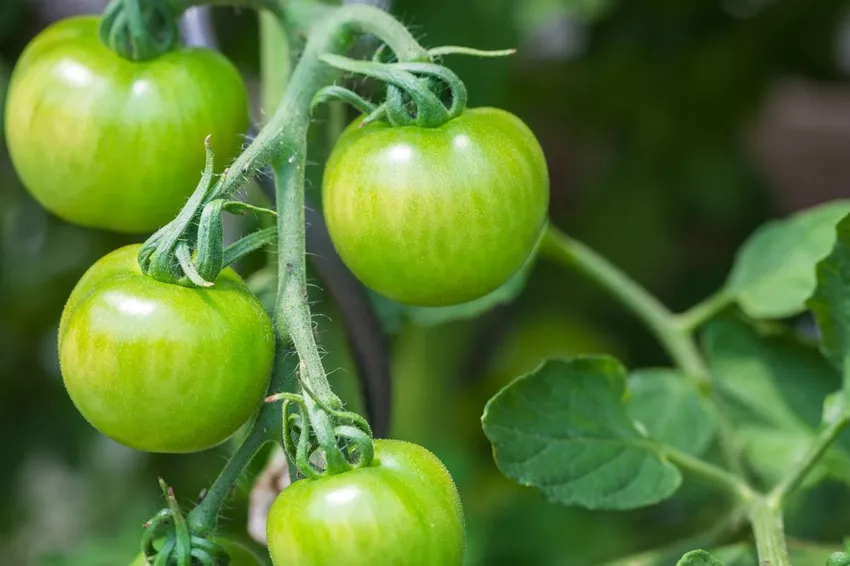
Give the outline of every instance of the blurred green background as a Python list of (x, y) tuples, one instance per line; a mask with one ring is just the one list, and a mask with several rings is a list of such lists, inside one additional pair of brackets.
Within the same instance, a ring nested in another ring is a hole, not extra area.
[[(850, 195), (850, 85), (850, 4), (829, 0), (395, 0), (391, 8), (428, 45), (458, 44), (484, 48), (520, 47), (517, 57), (490, 61), (457, 59), (449, 62), (469, 86), (471, 104), (503, 106), (524, 118), (538, 134), (548, 157), (552, 180), (552, 221), (604, 253), (678, 310), (714, 291), (724, 279), (737, 245), (760, 222), (827, 199)], [(136, 554), (141, 523), (163, 505), (155, 478), (165, 476), (186, 504), (215, 477), (231, 446), (200, 454), (179, 457), (136, 453), (106, 440), (83, 421), (64, 392), (55, 354), (56, 329), (64, 301), (78, 277), (95, 259), (132, 239), (68, 225), (42, 211), (19, 184), (4, 149), (0, 154), (0, 487), (0, 555), (3, 566), (122, 566)], [(478, 421), (485, 401), (500, 387), (547, 356), (583, 352), (612, 352), (632, 367), (663, 364), (666, 358), (649, 335), (601, 291), (551, 265), (539, 264), (520, 300), (476, 320), (429, 327), (406, 326), (391, 337), (394, 401), (393, 436), (419, 442), (437, 453), (450, 467), (464, 498), (469, 532), (468, 566), (589, 566), (650, 547), (711, 522), (722, 504), (689, 481), (674, 499), (646, 510), (614, 515), (546, 505), (536, 493), (513, 485), (497, 473)], [(0, 84), (4, 91), (8, 73), (24, 45), (51, 20), (75, 12), (97, 12), (104, 2), (80, 0), (1, 0), (0, 5)], [(789, 512), (788, 528), (795, 537), (833, 542), (850, 533), (850, 514), (829, 512), (850, 504), (845, 492), (827, 484)], [(216, 9), (215, 22), (223, 46), (256, 89), (258, 69), (257, 23), (253, 13)], [(335, 383), (353, 406), (358, 406), (356, 378), (334, 308), (316, 289), (322, 337)], [(222, 526), (244, 540), (249, 477), (234, 498)]]

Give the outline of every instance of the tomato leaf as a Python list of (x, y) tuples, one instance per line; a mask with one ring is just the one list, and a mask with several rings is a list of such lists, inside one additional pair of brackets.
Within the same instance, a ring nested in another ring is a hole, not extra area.
[[(708, 325), (704, 335), (704, 346), (709, 365), (719, 391), (734, 422), (736, 434), (748, 463), (765, 485), (772, 485), (786, 473), (789, 465), (805, 456), (812, 443), (823, 412), (823, 399), (840, 386), (840, 377), (833, 367), (812, 347), (802, 343), (786, 332), (760, 332), (743, 323), (731, 320), (721, 320)], [(811, 486), (828, 477), (850, 484), (850, 476), (844, 467), (850, 462), (847, 437), (842, 437), (827, 453), (814, 472), (808, 476), (806, 485)]]
[(714, 557), (708, 552), (704, 550), (695, 550), (685, 554), (677, 563), (677, 566), (724, 566), (724, 563)]
[(551, 501), (567, 505), (577, 505), (594, 509), (630, 509), (649, 505), (670, 497), (682, 482), (679, 470), (664, 457), (658, 444), (642, 436), (629, 417), (624, 404), (626, 371), (619, 362), (609, 356), (586, 356), (565, 360), (549, 360), (533, 372), (519, 378), (502, 390), (488, 402), (482, 419), (485, 433), (492, 444), (497, 465), (505, 475), (523, 485), (536, 486)]
[(839, 371), (843, 372), (845, 393), (850, 396), (850, 216), (846, 216), (836, 227), (837, 239), (832, 251), (826, 258), (817, 265), (817, 286), (814, 293), (807, 303), (815, 317), (821, 334), (821, 349), (825, 356)]
[[(738, 428), (736, 432), (743, 446), (743, 452), (747, 460), (765, 485), (775, 485), (786, 475), (789, 468), (805, 459), (815, 438), (814, 434), (805, 430), (796, 431), (766, 427), (754, 426)], [(818, 463), (805, 479), (804, 487), (814, 486), (827, 477), (828, 473), (824, 460)], [(847, 472), (842, 473), (847, 477)]]
[(828, 254), (835, 241), (835, 224), (850, 211), (850, 201), (840, 200), (811, 208), (784, 219), (767, 223), (750, 236), (739, 251), (727, 285), (741, 307), (749, 316), (759, 319), (783, 318), (804, 312), (807, 300), (815, 289), (815, 264)]
[(644, 369), (632, 372), (629, 378), (629, 400), (627, 408), (631, 418), (643, 425), (651, 437), (684, 452), (697, 456), (701, 455), (709, 446), (714, 436), (717, 424), (716, 415), (711, 404), (681, 372), (670, 369)]
[(840, 376), (819, 354), (815, 348), (802, 343), (788, 332), (761, 332), (740, 321), (730, 319), (717, 321), (708, 325), (703, 335), (703, 344), (709, 366), (722, 396), (729, 404), (735, 421), (773, 426), (786, 430), (811, 431), (820, 422), (824, 397), (840, 387)]

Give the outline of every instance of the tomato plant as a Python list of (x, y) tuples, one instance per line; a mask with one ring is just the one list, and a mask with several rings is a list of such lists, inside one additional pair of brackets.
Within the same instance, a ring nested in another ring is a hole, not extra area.
[(398, 302), (429, 306), (457, 304), (481, 297), (500, 286), (523, 266), (546, 222), (549, 190), (545, 157), (534, 135), (520, 119), (502, 110), (491, 108), (472, 109), (436, 128), (412, 126), (396, 127), (381, 122), (363, 126), (358, 119), (342, 135), (328, 161), (323, 182), (323, 205), (328, 227), (336, 249), (349, 268), (369, 287)]
[(94, 17), (79, 17), (60, 21), (39, 34), (26, 49), (13, 71), (6, 107), (5, 124), (8, 147), (16, 170), (28, 190), (43, 206), (63, 219), (87, 226), (122, 232), (143, 232), (155, 229), (172, 219), (195, 187), (204, 159), (203, 140), (208, 135), (221, 158), (228, 159), (239, 151), (248, 123), (247, 93), (238, 72), (224, 56), (207, 49), (178, 48), (154, 60), (140, 62), (125, 60), (102, 43), (97, 33), (99, 20)]
[(308, 564), (320, 566), (344, 563), (353, 566), (378, 564), (459, 566), (464, 560), (464, 522), (459, 496), (449, 473), (438, 459), (422, 447), (401, 441), (375, 440), (375, 458), (372, 465), (334, 476), (299, 481), (283, 492), (272, 506), (268, 520), (269, 549), (275, 565)]
[[(58, 328), (59, 363), (69, 396), (84, 417), (104, 434), (139, 451), (190, 452), (217, 446), (257, 413), (219, 475), (186, 514), (169, 485), (160, 482), (168, 506), (146, 521), (141, 548), (156, 565), (220, 566), (227, 561), (216, 543), (219, 517), (244, 470), (268, 442), (283, 447), (270, 489), (280, 492), (264, 517), (270, 555), (275, 564), (457, 566), (468, 560), (461, 498), (445, 465), (423, 446), (379, 439), (368, 418), (348, 408), (329, 382), (308, 293), (305, 179), (311, 126), (324, 102), (348, 102), (364, 114), (344, 131), (335, 113), (325, 137), (338, 139), (323, 172), (323, 210), (330, 238), (343, 261), (397, 319), (424, 325), (471, 319), (522, 294), (538, 256), (584, 274), (634, 314), (668, 355), (666, 366), (631, 369), (610, 355), (563, 354), (572, 326), (546, 325), (545, 335), (569, 331), (551, 344), (535, 332), (519, 344), (509, 333), (495, 364), (499, 379), (478, 381), (489, 397), (480, 420), (499, 472), (523, 486), (535, 487), (551, 503), (617, 512), (659, 505), (675, 496), (688, 473), (712, 488), (710, 508), (698, 514), (700, 532), (618, 564), (763, 564), (788, 566), (803, 554), (824, 562), (823, 548), (788, 548), (783, 517), (789, 503), (826, 478), (850, 485), (848, 445), (840, 436), (850, 421), (850, 202), (836, 201), (770, 224), (747, 240), (720, 290), (678, 314), (601, 255), (548, 222), (549, 177), (543, 151), (529, 127), (506, 110), (468, 107), (465, 83), (439, 60), (450, 55), (489, 57), (511, 55), (456, 46), (425, 49), (404, 25), (383, 10), (363, 4), (305, 6), (269, 0), (233, 0), (229, 3), (265, 9), (282, 37), (274, 54), (264, 26), (263, 59), (281, 67), (266, 80), (266, 98), (280, 103), (248, 146), (230, 161), (245, 115), (244, 87), (230, 64), (212, 52), (179, 48), (176, 16), (205, 0), (112, 0), (101, 17), (63, 21), (36, 38), (15, 67), (7, 110), (7, 132), (14, 164), (33, 194), (56, 214), (87, 225), (130, 231), (161, 227), (142, 244), (118, 249), (93, 265), (70, 294)], [(275, 275), (259, 286), (276, 323), (229, 265), (268, 245), (275, 247)], [(429, 391), (423, 428), (449, 428), (453, 436), (475, 441), (440, 412), (465, 400), (461, 394), (448, 401)], [(274, 225), (243, 235), (225, 246), (224, 213), (274, 217)], [(462, 480), (492, 482), (492, 493), (503, 492), (492, 469), (464, 469), (465, 454), (442, 452)], [(374, 102), (334, 82), (346, 72), (380, 82), (382, 99)], [(274, 202), (275, 210), (233, 199), (256, 176)], [(365, 33), (384, 43), (369, 58), (353, 59), (344, 56)], [(805, 340), (786, 320), (807, 315), (819, 329)], [(292, 32), (306, 39), (291, 74), (286, 38)], [(337, 263), (356, 291), (361, 313), (372, 315), (368, 293)], [(835, 552), (829, 566), (848, 566), (850, 552)], [(256, 560), (232, 545), (232, 562)], [(201, 171), (200, 140), (209, 135)], [(442, 345), (457, 346), (454, 334), (446, 333)], [(671, 510), (694, 503), (683, 496)]]
[(191, 452), (205, 449), (224, 441), (256, 411), (271, 372), (273, 353), (273, 330), (265, 311), (234, 271), (225, 271), (211, 289), (196, 289), (158, 282), (142, 274), (136, 260), (140, 246), (126, 246), (100, 259), (80, 280), (67, 302), (60, 325), (59, 352), (63, 378), (70, 397), (86, 419), (100, 431), (121, 443), (140, 450), (163, 452)]

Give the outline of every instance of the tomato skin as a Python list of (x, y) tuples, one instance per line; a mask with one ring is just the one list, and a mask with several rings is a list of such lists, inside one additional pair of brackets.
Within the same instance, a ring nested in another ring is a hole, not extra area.
[(352, 272), (370, 288), (398, 302), (426, 306), (450, 305), (470, 301), (496, 289), (522, 267), (532, 251), (547, 218), (549, 183), (545, 157), (533, 133), (518, 117), (493, 107), (467, 110), (462, 115), (437, 128), (395, 127), (376, 122), (361, 128), (358, 119), (341, 136), (327, 164), (323, 185), (324, 213), (335, 248)]
[[(239, 543), (225, 538), (218, 538), (215, 542), (223, 548), (229, 555), (230, 559), (229, 566), (264, 566), (264, 562), (251, 550)], [(130, 566), (149, 566), (143, 554), (139, 554)]]
[(182, 47), (148, 62), (131, 62), (110, 51), (97, 36), (98, 17), (76, 17), (60, 21), (44, 30), (28, 45), (13, 71), (5, 112), (7, 141), (14, 167), (26, 187), (41, 205), (63, 219), (82, 225), (129, 233), (152, 231), (173, 218), (197, 185), (204, 163), (204, 139), (209, 134), (220, 170), (239, 152), (248, 126), (248, 94), (237, 70), (225, 57), (211, 50)]
[(447, 470), (433, 454), (418, 445), (396, 440), (375, 440), (376, 459), (372, 466), (322, 478), (300, 480), (286, 488), (273, 504), (268, 519), (267, 529), (270, 555), (275, 566), (338, 566), (343, 564), (347, 566), (460, 566), (463, 562), (465, 539), (463, 512), (456, 488)]
[(225, 269), (211, 289), (195, 289), (159, 282), (142, 274), (136, 259), (140, 246), (134, 245), (115, 250), (94, 264), (80, 280), (66, 303), (59, 328), (59, 354), (61, 371), (67, 391), (81, 414), (98, 430), (122, 444), (142, 451), (180, 453), (204, 450), (223, 442), (250, 417), (260, 403), (270, 378), (274, 349), (273, 325), (261, 305), (234, 271)]

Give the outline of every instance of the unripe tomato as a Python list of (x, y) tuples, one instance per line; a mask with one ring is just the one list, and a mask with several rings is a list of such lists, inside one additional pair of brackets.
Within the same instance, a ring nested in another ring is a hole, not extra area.
[(202, 289), (163, 283), (142, 274), (136, 260), (140, 245), (131, 245), (112, 252), (95, 263), (78, 282), (63, 311), (59, 332), (60, 365), (67, 392), (82, 415), (98, 430), (117, 441), (138, 450), (173, 453), (200, 451), (217, 445), (234, 433), (259, 406), (270, 377), (274, 351), (273, 327), (267, 313), (233, 270), (224, 270), (212, 288)]
[(532, 251), (547, 218), (549, 186), (547, 167), (542, 150), (531, 130), (515, 115), (491, 107), (469, 110), (438, 128), (394, 127), (384, 123), (373, 123), (361, 128), (358, 120), (342, 134), (327, 164), (323, 185), (324, 213), (335, 248), (353, 273), (372, 289), (398, 302), (427, 306), (449, 305), (469, 301), (495, 290), (523, 266)]
[(395, 440), (376, 440), (375, 445), (375, 460), (371, 466), (321, 478), (299, 480), (285, 489), (272, 506), (267, 524), (269, 550), (275, 566), (459, 566), (463, 563), (465, 540), (463, 513), (457, 490), (447, 470), (433, 454), (417, 445)]
[(123, 232), (147, 232), (166, 224), (180, 209), (197, 184), (204, 164), (204, 138), (209, 135), (221, 169), (239, 152), (248, 123), (247, 91), (236, 69), (225, 57), (211, 50), (181, 47), (151, 61), (137, 62), (125, 60), (105, 46), (97, 35), (98, 18), (78, 17), (61, 21), (44, 30), (28, 45), (13, 71), (5, 112), (7, 141), (14, 166), (25, 186), (44, 207), (65, 220), (88, 226)]
[[(230, 560), (228, 566), (263, 566), (264, 562), (251, 550), (239, 543), (223, 538), (218, 538), (215, 542), (223, 548), (228, 553)], [(140, 553), (130, 566), (150, 566), (145, 560), (144, 555)]]

